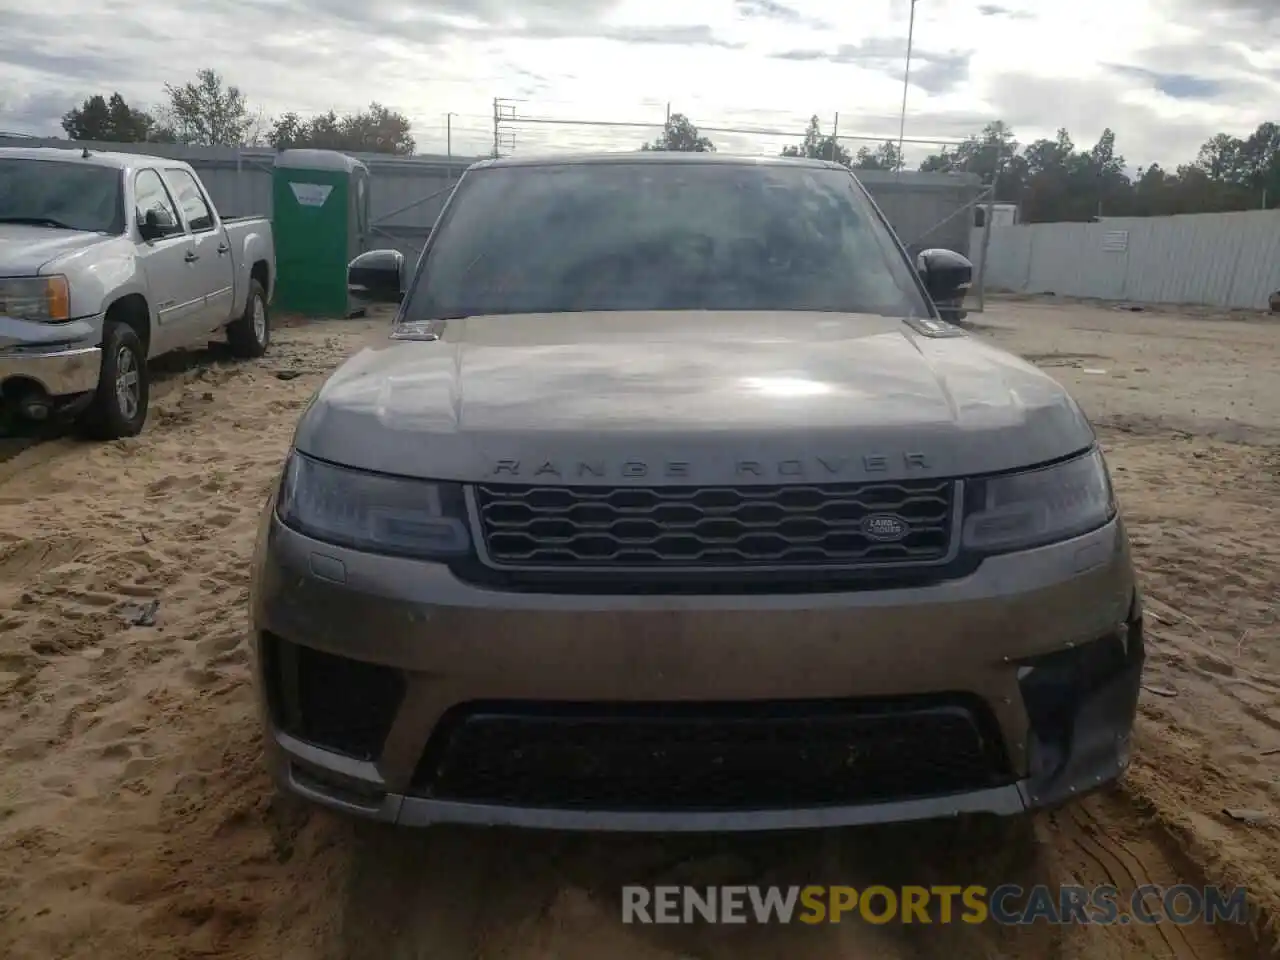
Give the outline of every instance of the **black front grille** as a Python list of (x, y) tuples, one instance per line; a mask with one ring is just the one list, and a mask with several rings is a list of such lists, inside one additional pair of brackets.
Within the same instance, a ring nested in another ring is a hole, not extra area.
[(781, 809), (908, 799), (989, 787), (1009, 780), (1007, 763), (992, 721), (979, 702), (934, 701), (846, 702), (705, 705), (655, 704), (632, 707), (579, 705), (475, 704), (456, 709), (442, 719), (418, 767), (411, 789), (416, 795), (458, 801), (564, 809), (672, 811)]
[(263, 674), (273, 722), (289, 735), (319, 747), (362, 760), (376, 760), (405, 694), (405, 675), (394, 668), (341, 657), (285, 640), (266, 632), (262, 635)]
[(842, 567), (938, 563), (948, 557), (955, 486), (951, 480), (919, 480), (858, 484), (725, 487), (595, 487), (484, 485), (475, 488), (480, 524), (489, 560), (497, 566), (516, 568), (656, 568)]

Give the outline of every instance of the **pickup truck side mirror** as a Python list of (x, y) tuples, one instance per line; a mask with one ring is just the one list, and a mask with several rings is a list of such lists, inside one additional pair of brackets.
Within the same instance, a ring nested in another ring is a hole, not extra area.
[(938, 307), (957, 307), (963, 302), (972, 281), (973, 265), (967, 258), (953, 251), (940, 248), (922, 250), (916, 257), (916, 267), (930, 296)]
[(348, 264), (348, 292), (355, 299), (370, 303), (399, 303), (404, 299), (406, 263), (404, 255), (395, 250), (384, 249), (363, 252)]
[(139, 231), (143, 239), (149, 242), (163, 237), (170, 233), (176, 225), (168, 211), (158, 208), (153, 208), (146, 211), (139, 223)]

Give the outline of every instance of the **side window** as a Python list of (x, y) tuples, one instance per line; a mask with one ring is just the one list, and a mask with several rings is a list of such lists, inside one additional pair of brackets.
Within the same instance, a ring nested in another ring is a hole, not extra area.
[(166, 170), (166, 177), (173, 188), (179, 205), (192, 231), (197, 232), (212, 229), (214, 222), (212, 213), (195, 179), (185, 170)]
[(148, 212), (154, 212), (161, 227), (165, 234), (181, 233), (183, 229), (178, 218), (175, 206), (165, 184), (155, 170), (145, 169), (137, 173), (135, 179), (135, 197), (136, 217), (139, 224), (143, 223)]

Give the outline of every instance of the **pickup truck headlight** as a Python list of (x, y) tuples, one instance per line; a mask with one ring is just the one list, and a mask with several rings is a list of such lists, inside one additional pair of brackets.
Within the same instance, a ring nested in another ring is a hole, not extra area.
[(1100, 450), (1095, 448), (1086, 454), (1043, 468), (966, 482), (966, 506), (963, 537), (965, 548), (980, 553), (998, 553), (1026, 549), (1068, 539), (1105, 525), (1117, 514), (1117, 506), (1106, 466)]
[(40, 322), (59, 322), (71, 319), (68, 281), (62, 276), (23, 278), (0, 278), (0, 316)]
[(275, 507), (282, 523), (313, 539), (368, 552), (426, 559), (450, 558), (468, 554), (471, 545), (461, 485), (400, 478), (336, 466), (294, 452), (286, 465)]

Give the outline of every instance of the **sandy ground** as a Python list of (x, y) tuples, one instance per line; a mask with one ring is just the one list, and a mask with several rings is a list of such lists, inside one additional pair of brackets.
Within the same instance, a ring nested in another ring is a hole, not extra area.
[[(1279, 907), (1280, 648), (1276, 644), (1280, 557), (1274, 538), (1280, 501), (1280, 325), (1124, 313), (1107, 309), (996, 302), (979, 318), (980, 332), (1034, 359), (1070, 385), (1097, 423), (1112, 462), (1149, 600), (1153, 647), (1135, 766), (1125, 786), (1038, 822), (1033, 849), (987, 851), (947, 824), (755, 838), (624, 838), (449, 830), (398, 833), (274, 799), (262, 774), (244, 642), (247, 562), (256, 520), (302, 406), (330, 369), (382, 326), (358, 321), (283, 328), (267, 360), (235, 364), (211, 353), (168, 365), (144, 436), (98, 447), (54, 439), (0, 461), (0, 956), (17, 960), (229, 957), (259, 960), (462, 960), (659, 960), (739, 958), (1224, 958), (1256, 955), (1251, 937), (1203, 927), (998, 928), (994, 926), (628, 927), (620, 923), (619, 889), (624, 883), (1110, 883), (1245, 882), (1266, 909)], [(1257, 810), (1261, 817), (1237, 823), (1223, 809)], [(155, 602), (155, 625), (130, 625)]]

